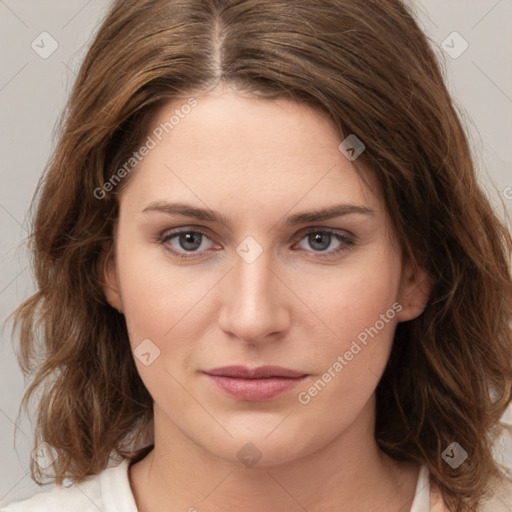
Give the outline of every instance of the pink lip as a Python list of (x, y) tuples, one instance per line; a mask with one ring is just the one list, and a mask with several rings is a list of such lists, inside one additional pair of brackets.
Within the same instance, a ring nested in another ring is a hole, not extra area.
[(217, 386), (225, 392), (236, 399), (250, 401), (262, 401), (277, 397), (289, 391), (299, 384), (308, 375), (296, 371), (276, 366), (265, 366), (252, 369), (242, 366), (229, 366), (227, 367), (219, 368), (208, 370), (204, 372), (213, 382)]

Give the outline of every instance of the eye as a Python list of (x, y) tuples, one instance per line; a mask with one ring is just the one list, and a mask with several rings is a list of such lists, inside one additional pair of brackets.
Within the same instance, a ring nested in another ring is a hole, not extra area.
[[(164, 246), (166, 250), (174, 256), (185, 259), (197, 258), (201, 258), (204, 252), (213, 247), (217, 250), (221, 246), (215, 246), (206, 233), (196, 229), (181, 229), (163, 232), (158, 238), (158, 243)], [(348, 250), (355, 245), (355, 240), (353, 236), (329, 229), (313, 228), (309, 228), (308, 231), (301, 233), (300, 237), (296, 238), (301, 249), (315, 253), (320, 257), (333, 257), (344, 251)], [(303, 245), (303, 241), (310, 247), (308, 248)]]
[(199, 257), (195, 254), (202, 252), (208, 248), (204, 242), (209, 239), (207, 235), (201, 231), (188, 229), (170, 232), (166, 232), (160, 237), (159, 241), (172, 254), (182, 258), (190, 258)]
[[(310, 228), (306, 233), (302, 233), (299, 242), (305, 241), (314, 252), (319, 253), (326, 253), (321, 255), (321, 257), (336, 255), (341, 252), (347, 250), (355, 245), (355, 240), (347, 234), (343, 234), (333, 230), (314, 228)], [(332, 250), (327, 250), (330, 246)], [(332, 247), (334, 242), (334, 248)]]

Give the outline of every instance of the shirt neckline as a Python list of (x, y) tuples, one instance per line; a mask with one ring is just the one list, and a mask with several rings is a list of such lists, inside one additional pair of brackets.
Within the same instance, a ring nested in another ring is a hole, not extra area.
[(124, 458), (119, 465), (109, 468), (101, 473), (100, 478), (100, 490), (105, 512), (117, 512), (122, 509), (125, 512), (138, 512), (133, 493), (130, 485), (128, 472), (131, 461), (131, 458)]
[(410, 512), (430, 512), (430, 485), (429, 478), (430, 474), (428, 469), (426, 465), (421, 465), (419, 471), (417, 483), (415, 490), (415, 493), (412, 505), (411, 506)]
[[(107, 469), (100, 474), (100, 490), (105, 512), (117, 512), (122, 509), (125, 512), (138, 512), (134, 497), (129, 480), (129, 467), (131, 462), (131, 458), (124, 458), (119, 465)], [(419, 471), (414, 498), (411, 507), (410, 512), (430, 512), (430, 493), (429, 472), (426, 465), (421, 465)]]

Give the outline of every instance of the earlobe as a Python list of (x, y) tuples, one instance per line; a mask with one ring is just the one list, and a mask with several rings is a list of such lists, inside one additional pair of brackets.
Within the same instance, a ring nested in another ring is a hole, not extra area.
[(107, 301), (111, 306), (121, 313), (123, 312), (121, 297), (119, 290), (118, 279), (113, 244), (109, 244), (109, 246), (104, 249), (98, 260), (98, 274), (101, 281), (101, 285)]
[(429, 276), (423, 267), (418, 267), (414, 270), (411, 265), (407, 265), (404, 271), (400, 298), (400, 302), (402, 309), (397, 316), (397, 321), (402, 322), (412, 320), (418, 317), (422, 314), (426, 307), (430, 297), (432, 289), (432, 283)]

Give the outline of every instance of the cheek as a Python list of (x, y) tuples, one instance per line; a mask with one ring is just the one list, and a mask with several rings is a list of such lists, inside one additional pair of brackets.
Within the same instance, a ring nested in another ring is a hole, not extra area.
[(128, 240), (137, 240), (137, 235), (128, 233), (124, 237), (120, 237), (118, 241), (118, 256), (117, 263), (121, 294), (125, 316), (130, 334), (134, 334), (133, 343), (139, 338), (153, 336), (161, 338), (185, 315), (191, 304), (199, 298), (200, 287), (194, 286), (186, 272), (180, 271), (166, 258), (163, 250), (149, 245), (145, 240), (128, 244)]
[(119, 252), (124, 255), (118, 259), (118, 270), (124, 313), (135, 364), (138, 372), (146, 388), (157, 403), (168, 401), (172, 398), (173, 407), (179, 409), (188, 406), (179, 382), (184, 382), (183, 369), (189, 368), (197, 336), (197, 330), (189, 324), (193, 316), (187, 314), (200, 298), (200, 291), (204, 288), (189, 284), (179, 273), (169, 271), (171, 266), (148, 260), (151, 251), (131, 249), (122, 253), (122, 243)]
[[(118, 240), (118, 275), (125, 319), (131, 345), (138, 370), (147, 387), (151, 390), (151, 380), (156, 374), (163, 375), (165, 355), (171, 350), (181, 362), (188, 357), (187, 352), (192, 347), (190, 334), (192, 330), (188, 324), (190, 317), (186, 314), (200, 298), (201, 287), (191, 285), (182, 273), (177, 272), (157, 251), (149, 250), (147, 244), (126, 244), (127, 237)], [(172, 338), (173, 344), (168, 343)]]
[[(313, 430), (318, 418), (327, 418), (332, 435), (350, 425), (372, 397), (386, 366), (391, 351), (396, 323), (396, 311), (389, 302), (387, 293), (382, 295), (381, 300), (362, 301), (357, 320), (343, 312), (332, 318), (332, 323), (339, 335), (335, 341), (324, 340), (324, 345), (315, 349), (315, 359), (321, 364), (317, 364), (318, 371), (297, 393), (296, 400), (303, 412), (303, 417)], [(347, 302), (347, 311), (350, 306)]]
[[(386, 245), (382, 244), (369, 251), (362, 253), (356, 257), (347, 260), (320, 289), (309, 284), (309, 300), (314, 301), (315, 307), (319, 312), (319, 316), (330, 328), (331, 334), (337, 338), (340, 343), (336, 344), (336, 349), (341, 349), (362, 332), (378, 323), (377, 327), (382, 333), (384, 338), (392, 336), (391, 329), (396, 322), (396, 310), (400, 308), (397, 302), (401, 273), (400, 261)], [(384, 325), (380, 315), (385, 315)]]
[(400, 262), (385, 246), (381, 250), (370, 253), (340, 269), (336, 279), (332, 280), (329, 286), (308, 295), (314, 303), (319, 317), (329, 328), (330, 335), (320, 338), (320, 343), (316, 343), (313, 350), (315, 359), (320, 362), (315, 388), (301, 389), (306, 392), (305, 402), (310, 399), (317, 404), (328, 401), (339, 402), (342, 395), (344, 405), (341, 410), (356, 409), (371, 396), (382, 374), (390, 354), (399, 311), (402, 307), (397, 301), (401, 269)]

